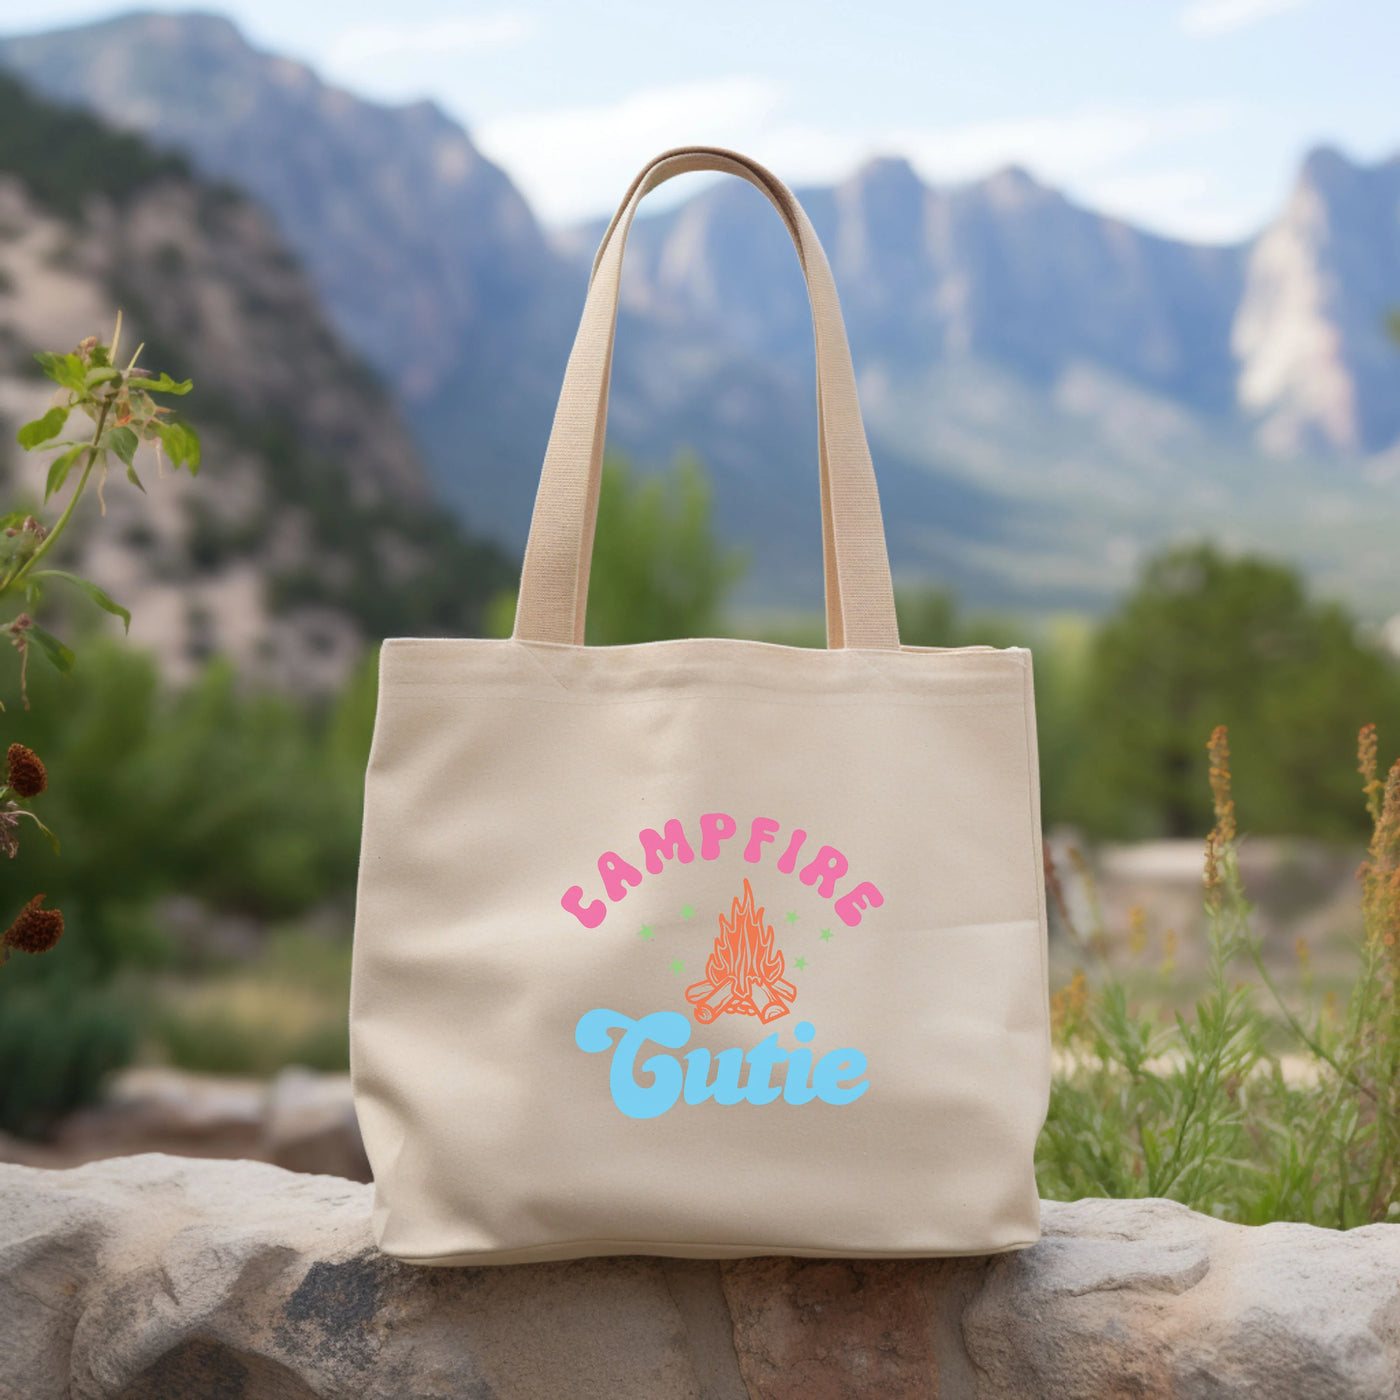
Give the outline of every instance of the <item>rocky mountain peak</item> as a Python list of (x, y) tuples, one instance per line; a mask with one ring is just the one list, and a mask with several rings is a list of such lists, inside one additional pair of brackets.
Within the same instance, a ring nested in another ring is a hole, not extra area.
[(1243, 410), (1255, 419), (1262, 444), (1274, 452), (1382, 450), (1400, 436), (1400, 351), (1387, 334), (1387, 316), (1400, 306), (1400, 158), (1371, 167), (1357, 165), (1335, 149), (1322, 147), (1308, 154), (1282, 213), (1249, 249), (1244, 286), (1233, 326), (1232, 345), (1239, 362), (1237, 398)]
[(518, 358), (542, 340), (553, 352), (559, 339), (557, 311), (541, 306), (560, 291), (561, 268), (528, 207), (503, 172), (479, 153), (465, 131), (430, 101), (395, 106), (366, 101), (325, 82), (304, 64), (256, 49), (231, 22), (214, 15), (141, 13), (72, 29), (0, 41), (0, 62), (49, 98), (90, 108), (108, 122), (185, 153), (203, 174), (241, 186), (275, 216), (281, 235), (303, 261), (337, 328), (412, 408), (431, 462), (435, 424), (459, 457), (460, 403), (519, 400), (500, 362)]

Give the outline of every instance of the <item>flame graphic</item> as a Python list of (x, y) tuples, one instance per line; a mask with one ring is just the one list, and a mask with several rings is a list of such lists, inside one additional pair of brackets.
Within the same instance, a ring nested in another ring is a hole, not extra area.
[(686, 999), (694, 1005), (696, 1018), (707, 1025), (722, 1014), (757, 1015), (765, 1024), (787, 1013), (797, 989), (784, 979), (785, 963), (783, 953), (774, 947), (774, 929), (764, 923), (764, 908), (756, 908), (750, 882), (744, 879), (742, 899), (735, 897), (729, 918), (719, 915), (720, 930), (706, 964), (705, 980), (685, 988)]

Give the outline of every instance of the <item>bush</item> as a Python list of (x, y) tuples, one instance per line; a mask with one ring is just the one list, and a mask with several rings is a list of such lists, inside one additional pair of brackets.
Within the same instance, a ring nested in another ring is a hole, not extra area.
[[(317, 964), (282, 953), (269, 971), (255, 972), (235, 1015), (218, 998), (166, 1000), (128, 992), (138, 980), (169, 976), (193, 959), (158, 922), (158, 904), (168, 894), (194, 895), (216, 913), (241, 913), (263, 923), (337, 905), (348, 923), (357, 864), (363, 775), (373, 724), (375, 667), (367, 663), (333, 708), (317, 713), (286, 698), (244, 692), (226, 666), (215, 662), (184, 692), (164, 689), (150, 659), (117, 645), (91, 645), (66, 681), (36, 668), (29, 679), (34, 708), (7, 706), (7, 734), (39, 751), (50, 771), (44, 814), (64, 841), (61, 856), (30, 838), (15, 861), (0, 860), (0, 917), (6, 921), (40, 889), (65, 913), (66, 932), (51, 954), (12, 957), (0, 977), (0, 1129), (39, 1133), (64, 1113), (92, 1098), (103, 1075), (125, 1064), (152, 1028), (175, 1062), (191, 1068), (269, 1071), (293, 1060), (323, 1068), (345, 1067), (345, 991), (299, 990)], [(249, 997), (282, 1005), (281, 1018), (243, 1015)], [(348, 969), (348, 947), (342, 942), (325, 956)], [(301, 1005), (300, 1031), (285, 1012)]]
[(138, 1039), (138, 1017), (132, 1003), (112, 991), (71, 986), (51, 978), (38, 985), (21, 985), (7, 967), (0, 1017), (0, 1131), (29, 1136), (43, 1135), (61, 1116), (96, 1101), (104, 1078), (130, 1061)]
[(372, 670), (357, 678), (340, 706), (320, 715), (286, 697), (245, 692), (226, 663), (213, 663), (183, 692), (163, 689), (151, 659), (115, 645), (92, 645), (66, 682), (41, 670), (31, 675), (32, 710), (13, 704), (6, 715), (8, 735), (38, 750), (49, 767), (46, 818), (64, 841), (60, 856), (31, 841), (18, 861), (0, 864), (0, 916), (8, 917), (34, 890), (44, 890), (66, 915), (69, 932), (50, 959), (56, 971), (100, 981), (125, 964), (160, 964), (174, 954), (149, 914), (157, 898), (172, 893), (191, 895), (220, 910), (245, 913), (261, 920), (291, 918), (324, 901), (351, 902), (357, 861), (362, 779), (369, 738)]
[(1342, 737), (1375, 720), (1388, 732), (1400, 731), (1400, 680), (1390, 659), (1358, 639), (1356, 622), (1339, 606), (1310, 599), (1299, 576), (1288, 567), (1255, 559), (1231, 559), (1209, 546), (1168, 552), (1147, 564), (1137, 589), (1099, 630), (1091, 646), (1078, 720), (1079, 750), (1062, 792), (1051, 793), (1057, 812), (1096, 835), (1118, 839), (1189, 835), (1210, 825), (1210, 806), (1201, 736), (1220, 724), (1229, 727), (1238, 753), (1242, 824), (1253, 832), (1340, 837), (1364, 831), (1364, 816), (1354, 797), (1350, 745)]
[[(1377, 776), (1375, 730), (1368, 725), (1361, 734), (1361, 768), (1373, 835), (1363, 877), (1364, 934), (1357, 951), (1357, 974), (1346, 1003), (1290, 1005), (1276, 988), (1252, 929), (1237, 866), (1237, 829), (1224, 729), (1212, 737), (1210, 775), (1216, 823), (1206, 845), (1204, 884), (1209, 934), (1209, 979), (1192, 1015), (1179, 1014), (1167, 1024), (1134, 1002), (1122, 981), (1104, 967), (1094, 987), (1081, 971), (1052, 999), (1053, 1021), (1061, 1059), (1036, 1160), (1042, 1193), (1053, 1198), (1163, 1196), (1239, 1223), (1295, 1220), (1342, 1228), (1400, 1218), (1400, 847), (1400, 761), (1383, 783)], [(1248, 969), (1273, 996), (1273, 1017), (1257, 1006), (1256, 991), (1238, 977)], [(1282, 1040), (1297, 1052), (1303, 1072), (1286, 1075), (1275, 1048)]]
[[(693, 459), (682, 460), (673, 474), (638, 477), (625, 459), (613, 456), (604, 464), (590, 573), (586, 626), (589, 645), (615, 645), (719, 634), (723, 604), (747, 567), (743, 553), (722, 547), (712, 531), (710, 480), (701, 465)], [(488, 631), (497, 636), (509, 636), (514, 623), (515, 593), (500, 593), (488, 613)]]
[(287, 930), (273, 937), (265, 955), (251, 964), (206, 976), (197, 983), (180, 981), (161, 988), (149, 1028), (154, 1043), (175, 1066), (197, 1072), (269, 1076), (290, 1063), (328, 1072), (347, 1072), (349, 1051), (347, 1010), (350, 972), (349, 944)]

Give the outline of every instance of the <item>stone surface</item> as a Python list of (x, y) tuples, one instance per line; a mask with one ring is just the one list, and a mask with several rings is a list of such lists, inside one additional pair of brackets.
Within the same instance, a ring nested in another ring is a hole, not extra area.
[(45, 1142), (22, 1141), (0, 1133), (0, 1161), (38, 1167), (65, 1168), (104, 1158), (155, 1152), (195, 1157), (244, 1158), (269, 1162), (293, 1171), (340, 1176), (367, 1183), (371, 1178), (355, 1115), (349, 1075), (316, 1073), (300, 1067), (287, 1068), (271, 1081), (202, 1074), (161, 1067), (135, 1067), (114, 1074), (99, 1105), (71, 1114)]
[(365, 1400), (440, 1397), (519, 1400), (859, 1400), (1159, 1397), (1266, 1397), (1273, 1400), (1400, 1396), (1400, 1226), (1377, 1226), (1344, 1234), (1297, 1225), (1234, 1227), (1163, 1201), (1046, 1203), (1044, 1240), (1032, 1250), (987, 1259), (907, 1261), (750, 1260), (724, 1263), (628, 1258), (491, 1269), (429, 1269), (398, 1264), (375, 1251), (369, 1234), (370, 1187), (340, 1179), (293, 1174), (263, 1163), (142, 1156), (97, 1162), (68, 1171), (0, 1166), (0, 1400), (206, 1400)]
[(320, 1074), (294, 1065), (282, 1071), (269, 1085), (262, 1108), (263, 1135), (258, 1156), (276, 1165), (299, 1172), (339, 1176), (365, 1183), (372, 1179), (355, 1114), (349, 1075)]

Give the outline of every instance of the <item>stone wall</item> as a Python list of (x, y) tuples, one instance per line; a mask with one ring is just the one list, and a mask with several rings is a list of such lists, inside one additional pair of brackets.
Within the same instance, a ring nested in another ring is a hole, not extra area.
[(375, 1251), (368, 1226), (372, 1188), (338, 1178), (294, 1174), (260, 1162), (181, 1159), (154, 1154), (103, 1161), (66, 1171), (0, 1166), (0, 1400), (427, 1400), (884, 1400), (949, 1397), (1008, 1400), (1250, 1396), (1270, 1400), (1400, 1396), (1400, 1225), (1341, 1233), (1299, 1225), (1235, 1227), (1160, 1200), (1045, 1203), (1045, 1238), (1032, 1250), (987, 1259), (898, 1261), (750, 1260), (724, 1263), (628, 1258), (489, 1269), (435, 1269), (400, 1265)]

